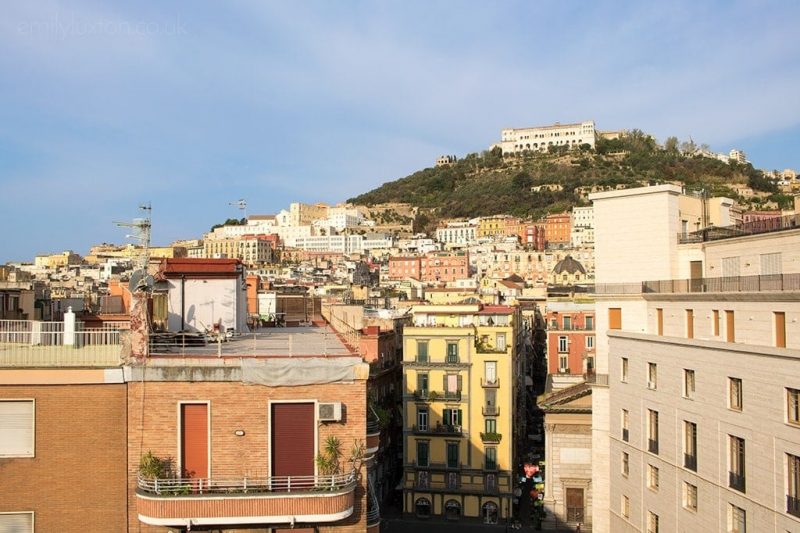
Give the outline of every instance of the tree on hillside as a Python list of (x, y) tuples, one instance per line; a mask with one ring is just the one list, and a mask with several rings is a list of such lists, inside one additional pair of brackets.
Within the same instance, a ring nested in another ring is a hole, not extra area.
[(671, 136), (666, 139), (664, 146), (664, 151), (671, 153), (678, 153), (679, 142), (676, 136)]
[(525, 191), (529, 190), (533, 183), (533, 179), (531, 177), (526, 171), (523, 171), (514, 176), (512, 183), (515, 189), (523, 190)]

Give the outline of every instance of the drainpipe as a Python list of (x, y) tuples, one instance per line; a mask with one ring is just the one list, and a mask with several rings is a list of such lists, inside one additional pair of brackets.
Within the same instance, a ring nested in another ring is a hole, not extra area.
[(185, 274), (181, 274), (181, 327), (180, 331), (183, 332), (185, 328)]

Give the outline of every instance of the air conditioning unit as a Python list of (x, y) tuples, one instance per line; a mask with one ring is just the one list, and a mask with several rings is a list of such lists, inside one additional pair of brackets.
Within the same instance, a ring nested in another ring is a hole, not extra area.
[(342, 421), (342, 402), (332, 402), (330, 403), (318, 403), (318, 415), (319, 421)]

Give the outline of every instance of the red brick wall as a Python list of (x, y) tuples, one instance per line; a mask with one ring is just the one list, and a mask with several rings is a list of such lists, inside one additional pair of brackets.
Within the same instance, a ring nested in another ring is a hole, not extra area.
[[(211, 478), (240, 478), (246, 476), (266, 476), (268, 472), (269, 451), (268, 418), (268, 401), (297, 400), (341, 401), (346, 409), (345, 423), (320, 423), (319, 428), (319, 443), (323, 446), (327, 436), (334, 435), (342, 442), (343, 457), (348, 458), (354, 441), (366, 442), (366, 381), (359, 380), (349, 384), (342, 383), (279, 388), (244, 384), (237, 382), (130, 382), (129, 389), (128, 511), (131, 532), (166, 532), (165, 528), (146, 526), (138, 521), (135, 496), (137, 469), (141, 455), (150, 450), (159, 457), (178, 459), (177, 429), (179, 401), (210, 401), (211, 423)], [(340, 532), (365, 531), (366, 525), (362, 515), (366, 512), (364, 480), (357, 490), (355, 510), (352, 517), (335, 526), (327, 526), (319, 530)], [(245, 436), (240, 437), (233, 434), (237, 430), (245, 430)]]
[(0, 398), (35, 399), (35, 457), (0, 459), (0, 512), (21, 511), (34, 511), (36, 532), (82, 533), (100, 531), (109, 533), (126, 531), (126, 393), (124, 384), (99, 384), (94, 385), (0, 386)]

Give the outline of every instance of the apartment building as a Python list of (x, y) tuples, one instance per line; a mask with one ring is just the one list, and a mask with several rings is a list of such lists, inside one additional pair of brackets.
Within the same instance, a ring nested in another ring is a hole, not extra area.
[(739, 231), (682, 233), (680, 223), (680, 188), (670, 185), (593, 194), (596, 222), (597, 330), (596, 365), (597, 377), (592, 389), (593, 530), (602, 532), (665, 531), (796, 531), (800, 529), (800, 360), (800, 231), (796, 217), (775, 227), (757, 229), (737, 226)]
[(476, 239), (477, 224), (470, 221), (451, 221), (446, 223), (444, 227), (437, 228), (436, 233), (436, 240), (441, 243), (455, 245), (467, 245), (474, 242)]
[(435, 283), (442, 282), (450, 282), (469, 277), (469, 254), (465, 251), (457, 252), (432, 252), (422, 256), (397, 256), (389, 258), (389, 278), (395, 280), (409, 278), (425, 282)]
[(546, 304), (546, 311), (545, 318), (547, 326), (548, 374), (581, 375), (594, 373), (595, 333), (595, 315), (593, 303), (578, 303), (570, 301), (551, 301)]
[(276, 235), (260, 235), (247, 234), (237, 237), (217, 239), (207, 239), (203, 241), (204, 257), (215, 259), (239, 259), (245, 264), (254, 266), (272, 263), (275, 259), (275, 247)]
[(571, 215), (567, 212), (548, 215), (545, 219), (545, 236), (548, 246), (564, 246), (569, 244), (571, 240), (572, 224)]
[(573, 208), (571, 218), (571, 236), (570, 240), (573, 247), (580, 247), (586, 245), (592, 245), (594, 242), (594, 215), (592, 206), (578, 207)]
[(417, 306), (413, 308), (413, 326), (405, 327), (403, 352), (404, 382), (403, 390), (404, 458), (403, 509), (405, 513), (434, 520), (472, 520), (495, 524), (511, 516), (517, 443), (526, 434), (524, 414), (518, 408), (524, 405), (524, 338), (525, 331), (518, 307), (463, 305)]
[(570, 148), (578, 148), (582, 145), (587, 144), (594, 149), (597, 135), (594, 121), (585, 121), (580, 123), (561, 124), (557, 123), (548, 126), (525, 128), (510, 128), (501, 130), (501, 141), (496, 146), (500, 147), (504, 155), (528, 151), (539, 152), (547, 152), (551, 146), (566, 146)]
[(72, 312), (67, 312), (63, 322), (46, 322), (27, 320), (0, 320), (0, 523), (0, 531), (18, 533), (47, 532), (126, 531), (127, 514), (126, 509), (126, 387), (123, 379), (120, 332), (115, 328), (85, 329)]

